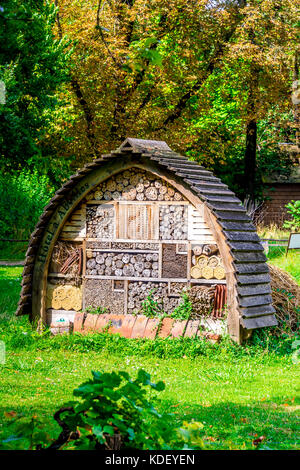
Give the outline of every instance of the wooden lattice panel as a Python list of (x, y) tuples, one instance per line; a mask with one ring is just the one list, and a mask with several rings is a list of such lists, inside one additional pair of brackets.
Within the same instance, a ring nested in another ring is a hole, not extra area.
[(204, 219), (203, 211), (198, 211), (194, 206), (190, 205), (188, 207), (188, 240), (196, 240), (202, 243), (207, 243), (214, 242), (213, 234), (206, 223)]
[(149, 204), (120, 204), (119, 207), (118, 230), (118, 238), (121, 239), (149, 240), (158, 238), (158, 224), (154, 221), (157, 211), (156, 207)]
[(92, 238), (107, 239), (112, 239), (114, 235), (115, 217), (115, 208), (113, 204), (101, 204), (97, 205), (88, 205), (86, 210), (87, 224), (87, 235)]
[(86, 236), (85, 215), (85, 210), (84, 206), (79, 207), (81, 208), (75, 210), (70, 217), (63, 227), (60, 235), (60, 239), (65, 240), (73, 240), (79, 238), (83, 238)]

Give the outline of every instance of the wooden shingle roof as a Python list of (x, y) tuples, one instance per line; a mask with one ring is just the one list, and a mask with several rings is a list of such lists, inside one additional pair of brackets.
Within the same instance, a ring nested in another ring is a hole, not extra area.
[(84, 176), (103, 165), (108, 160), (130, 153), (146, 157), (156, 162), (158, 166), (164, 168), (182, 178), (190, 188), (207, 206), (218, 220), (219, 225), (225, 236), (233, 258), (233, 265), (236, 281), (237, 299), (240, 316), (240, 322), (245, 329), (251, 329), (268, 326), (275, 326), (277, 322), (274, 314), (275, 310), (272, 304), (269, 270), (266, 261), (266, 257), (255, 228), (240, 201), (231, 190), (209, 171), (198, 164), (171, 150), (165, 142), (127, 138), (117, 150), (87, 164), (75, 174), (59, 189), (46, 207), (31, 237), (26, 255), (25, 265), (23, 274), (21, 295), (16, 315), (31, 313), (31, 299), (33, 272), (36, 254), (45, 229), (52, 215), (66, 195)]

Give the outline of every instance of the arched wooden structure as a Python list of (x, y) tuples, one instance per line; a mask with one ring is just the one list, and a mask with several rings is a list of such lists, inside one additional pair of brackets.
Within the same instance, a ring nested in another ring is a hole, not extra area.
[(276, 325), (271, 297), (270, 280), (265, 256), (256, 231), (239, 200), (224, 184), (209, 171), (171, 150), (165, 142), (128, 139), (117, 150), (90, 163), (70, 178), (56, 194), (45, 209), (30, 240), (23, 273), (22, 288), (17, 315), (28, 314), (35, 320), (47, 322), (47, 313), (62, 309), (71, 313), (91, 304), (107, 305), (121, 313), (137, 312), (142, 300), (153, 286), (165, 300), (164, 308), (170, 311), (180, 302), (179, 291), (182, 287), (194, 288), (196, 298), (201, 287), (227, 286), (227, 323), (230, 336), (240, 343), (250, 329)]

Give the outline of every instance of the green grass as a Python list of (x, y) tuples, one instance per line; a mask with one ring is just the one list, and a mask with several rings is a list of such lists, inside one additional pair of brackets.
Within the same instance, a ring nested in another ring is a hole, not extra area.
[(286, 271), (295, 278), (299, 285), (300, 283), (300, 251), (293, 250), (288, 252), (286, 257), (286, 251), (285, 247), (272, 247), (269, 249), (268, 258), (269, 262), (278, 267)]
[(274, 225), (264, 226), (266, 225), (258, 225), (257, 228), (258, 235), (262, 238), (275, 239), (279, 240), (280, 239), (288, 239), (290, 233), (288, 229), (279, 228), (278, 226)]
[(292, 362), (289, 354), (276, 354), (251, 345), (246, 348), (231, 345), (227, 342), (214, 346), (196, 340), (188, 342), (172, 340), (163, 340), (152, 342), (148, 340), (138, 341), (104, 335), (88, 336), (74, 335), (70, 337), (63, 336), (50, 338), (47, 333), (41, 338), (31, 332), (26, 318), (17, 319), (11, 318), (16, 307), (22, 268), (0, 268), (0, 338), (7, 343), (6, 363), (1, 365), (0, 402), (0, 438), (10, 434), (8, 412), (15, 411), (30, 417), (34, 415), (41, 419), (51, 435), (57, 435), (60, 430), (52, 418), (54, 411), (71, 398), (73, 389), (89, 376), (92, 369), (109, 371), (122, 369), (134, 376), (139, 368), (143, 368), (149, 372), (154, 380), (165, 380), (166, 390), (159, 394), (161, 398), (160, 409), (173, 411), (179, 421), (194, 419), (203, 423), (203, 437), (208, 449), (253, 449), (252, 441), (258, 437), (266, 436), (261, 448), (282, 449), (299, 449), (299, 437), (296, 432), (299, 427), (299, 367)]

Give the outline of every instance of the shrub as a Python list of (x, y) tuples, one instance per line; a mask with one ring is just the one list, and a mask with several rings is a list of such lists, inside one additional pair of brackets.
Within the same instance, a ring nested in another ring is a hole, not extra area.
[(290, 215), (292, 220), (288, 221), (285, 222), (283, 226), (286, 228), (297, 231), (300, 230), (300, 200), (296, 200), (298, 201), (292, 201), (286, 205), (287, 211)]
[(179, 428), (175, 423), (174, 415), (169, 413), (159, 413), (153, 404), (158, 399), (148, 397), (147, 389), (159, 392), (166, 388), (162, 381), (155, 383), (151, 382), (149, 374), (141, 369), (134, 380), (124, 371), (105, 373), (92, 371), (92, 379), (80, 385), (73, 393), (80, 400), (70, 402), (62, 406), (53, 416), (63, 430), (60, 434), (52, 443), (50, 437), (41, 432), (41, 423), (35, 422), (33, 418), (28, 422), (21, 421), (17, 429), (17, 433), (2, 441), (1, 445), (2, 449), (40, 449), (44, 448), (59, 450), (67, 449), (110, 450), (117, 450), (121, 448), (140, 449), (181, 449), (186, 448), (203, 449), (203, 443), (199, 434), (203, 427), (200, 422), (184, 423)]
[(186, 292), (183, 292), (181, 296), (183, 301), (179, 303), (179, 304), (174, 310), (171, 315), (171, 317), (177, 319), (181, 320), (185, 320), (189, 319), (192, 313), (193, 307), (188, 295)]
[(45, 206), (54, 193), (54, 189), (51, 185), (47, 176), (41, 175), (36, 171), (31, 172), (24, 169), (21, 173), (9, 176), (5, 175), (0, 175), (0, 238), (28, 238), (35, 226)]
[(146, 316), (151, 318), (156, 317), (160, 317), (164, 315), (162, 300), (161, 298), (159, 302), (154, 298), (154, 290), (151, 290), (146, 298), (142, 303), (141, 309), (141, 313)]

